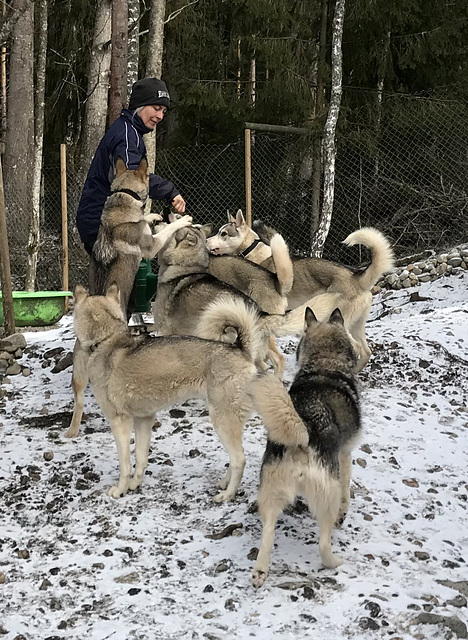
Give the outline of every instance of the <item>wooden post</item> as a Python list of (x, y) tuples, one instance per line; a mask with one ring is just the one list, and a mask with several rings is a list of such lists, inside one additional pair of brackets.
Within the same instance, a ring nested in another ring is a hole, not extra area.
[(10, 335), (16, 332), (14, 313), (11, 279), (8, 241), (3, 183), (2, 164), (0, 155), (0, 267), (2, 291), (2, 300), (4, 316), (4, 323), (5, 335)]
[[(62, 287), (63, 291), (68, 291), (69, 287), (68, 242), (68, 227), (67, 204), (67, 191), (66, 158), (66, 144), (60, 144), (60, 162), (61, 184), (61, 210), (62, 232)], [(65, 311), (68, 311), (68, 298), (65, 298)]]
[(251, 227), (252, 223), (252, 208), (251, 185), (251, 129), (245, 129), (245, 186), (246, 208), (246, 214), (245, 219), (248, 226)]

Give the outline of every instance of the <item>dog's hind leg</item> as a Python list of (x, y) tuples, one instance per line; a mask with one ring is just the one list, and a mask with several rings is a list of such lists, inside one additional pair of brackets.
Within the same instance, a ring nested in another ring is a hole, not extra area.
[(134, 490), (138, 488), (142, 482), (143, 475), (148, 464), (148, 455), (151, 437), (151, 432), (154, 421), (154, 416), (148, 416), (150, 417), (138, 418), (134, 417), (135, 443), (135, 466), (134, 473), (129, 483), (129, 489)]
[(272, 335), (269, 340), (269, 344), (268, 357), (273, 365), (275, 376), (282, 380), (286, 364), (286, 359), (278, 348)]
[(334, 524), (336, 522), (339, 510), (341, 498), (341, 491), (338, 479), (330, 478), (329, 487), (319, 486), (315, 483), (306, 489), (306, 497), (311, 511), (315, 512), (320, 530), (319, 543), (319, 550), (322, 563), (329, 568), (335, 568), (341, 565), (342, 561), (340, 557), (333, 554), (331, 546), (331, 536)]
[(340, 455), (340, 477), (341, 499), (341, 503), (337, 519), (335, 523), (335, 527), (340, 527), (344, 521), (349, 507), (350, 499), (350, 489), (351, 467), (351, 452), (342, 452)]
[(65, 432), (65, 437), (69, 438), (78, 436), (80, 424), (83, 412), (84, 398), (84, 391), (88, 383), (88, 368), (89, 354), (81, 348), (79, 341), (77, 339), (74, 346), (73, 359), (72, 385), (74, 396), (74, 407), (72, 419), (69, 429)]
[(118, 498), (126, 494), (129, 487), (131, 470), (130, 459), (130, 438), (133, 426), (133, 421), (132, 416), (118, 415), (110, 419), (112, 431), (116, 442), (120, 466), (120, 472), (118, 485), (114, 486), (108, 491), (108, 495), (114, 498)]
[(258, 508), (262, 521), (263, 526), (261, 543), (259, 551), (252, 575), (252, 583), (255, 588), (261, 587), (268, 575), (272, 548), (273, 548), (275, 525), (278, 517), (290, 500), (291, 496), (287, 496), (278, 485), (279, 480), (274, 473), (269, 472), (268, 465), (264, 465), (262, 469), (262, 480), (258, 496)]
[(233, 407), (233, 399), (226, 396), (223, 400), (224, 405), (229, 401), (231, 410), (227, 413), (219, 410), (210, 403), (209, 408), (210, 418), (215, 429), (222, 444), (228, 453), (229, 457), (229, 468), (224, 478), (220, 482), (218, 485), (225, 488), (214, 497), (214, 502), (225, 502), (233, 499), (242, 479), (245, 463), (245, 458), (242, 445), (242, 429), (247, 415), (240, 417)]

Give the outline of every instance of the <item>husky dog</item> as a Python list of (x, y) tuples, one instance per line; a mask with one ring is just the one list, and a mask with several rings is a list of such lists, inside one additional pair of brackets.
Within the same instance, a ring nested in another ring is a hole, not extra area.
[(311, 511), (316, 515), (320, 531), (319, 550), (322, 562), (326, 567), (335, 568), (341, 564), (342, 560), (331, 552), (331, 535), (334, 524), (340, 525), (345, 518), (350, 499), (351, 451), (359, 436), (361, 428), (359, 400), (353, 368), (356, 356), (343, 326), (343, 319), (339, 310), (333, 311), (328, 322), (318, 323), (312, 309), (307, 309), (305, 314), (306, 330), (298, 345), (297, 354), (299, 368), (288, 394), (281, 383), (269, 374), (259, 378), (251, 387), (254, 404), (262, 417), (268, 433), (267, 445), (262, 464), (258, 506), (263, 525), (262, 541), (253, 573), (253, 585), (260, 588), (268, 574), (276, 520), (286, 505), (293, 502), (297, 495), (304, 494)]
[[(229, 455), (229, 470), (218, 486), (223, 490), (213, 498), (217, 502), (232, 500), (242, 478), (245, 461), (242, 445), (242, 429), (250, 411), (247, 389), (257, 372), (254, 363), (260, 343), (257, 314), (241, 301), (224, 296), (205, 311), (200, 318), (199, 334), (213, 339), (185, 336), (152, 337), (148, 335), (132, 336), (126, 324), (117, 285), (112, 285), (104, 296), (89, 296), (81, 285), (77, 285), (74, 294), (74, 322), (76, 337), (90, 357), (86, 371), (77, 371), (78, 379), (87, 378), (88, 372), (96, 399), (109, 422), (116, 441), (120, 465), (119, 483), (110, 489), (109, 496), (117, 498), (140, 486), (147, 463), (151, 433), (155, 413), (161, 409), (190, 398), (206, 398), (211, 421)], [(131, 476), (130, 453), (131, 429), (135, 429), (135, 470)]]
[[(293, 309), (307, 303), (320, 317), (330, 314), (334, 308), (339, 307), (345, 320), (345, 325), (353, 339), (353, 344), (359, 356), (356, 371), (362, 370), (369, 360), (371, 352), (366, 340), (365, 327), (372, 301), (371, 289), (383, 274), (393, 266), (394, 257), (388, 241), (381, 232), (373, 228), (367, 227), (351, 233), (343, 242), (349, 246), (362, 244), (372, 251), (372, 261), (365, 270), (354, 270), (334, 262), (316, 258), (307, 258), (293, 259), (293, 284), (288, 296), (288, 309)], [(277, 235), (275, 230), (257, 220), (255, 226), (261, 237), (246, 224), (240, 209), (231, 222), (221, 227), (218, 233), (207, 241), (210, 250), (215, 254), (244, 255), (248, 260), (257, 261), (266, 268), (275, 270), (275, 264), (269, 252), (267, 243), (274, 242)], [(327, 294), (334, 294), (327, 300)], [(249, 249), (255, 244), (254, 250)]]
[(97, 239), (92, 250), (89, 278), (91, 295), (103, 295), (113, 282), (118, 284), (121, 294), (122, 308), (126, 311), (133, 284), (142, 258), (152, 259), (161, 248), (174, 231), (190, 224), (192, 219), (187, 215), (167, 226), (154, 236), (151, 231), (151, 223), (162, 220), (159, 214), (144, 215), (144, 205), (148, 195), (149, 178), (147, 159), (143, 157), (138, 168), (134, 170), (127, 169), (124, 160), (119, 157), (116, 162), (116, 175), (111, 185), (112, 193), (105, 203)]
[[(241, 278), (236, 279), (239, 286), (227, 284), (225, 280), (216, 278), (211, 274), (210, 255), (206, 246), (206, 238), (203, 228), (187, 227), (176, 232), (158, 254), (159, 272), (157, 292), (153, 307), (154, 320), (157, 333), (164, 335), (195, 335), (200, 317), (206, 306), (222, 295), (227, 293), (242, 301), (257, 312), (264, 332), (265, 346), (257, 365), (261, 367), (261, 363), (267, 354), (272, 358), (274, 366), (281, 368), (281, 364), (268, 345), (270, 335), (286, 335), (290, 330), (297, 333), (303, 328), (303, 315), (283, 317), (286, 305), (285, 298), (278, 293), (271, 277), (271, 273), (241, 259), (243, 277), (246, 285), (245, 291), (241, 289)], [(255, 290), (249, 289), (248, 281), (255, 281)], [(235, 281), (235, 266), (230, 270)], [(225, 273), (231, 268), (227, 262)]]

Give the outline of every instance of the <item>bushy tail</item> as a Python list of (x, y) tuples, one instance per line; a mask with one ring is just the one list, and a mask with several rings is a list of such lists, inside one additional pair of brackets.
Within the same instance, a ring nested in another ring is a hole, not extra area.
[(282, 337), (292, 335), (301, 336), (304, 331), (305, 325), (305, 311), (308, 304), (304, 304), (292, 310), (287, 312), (283, 315), (278, 314), (266, 315), (260, 320), (262, 326), (265, 331), (277, 337)]
[(309, 439), (308, 432), (303, 422), (297, 413), (283, 384), (279, 379), (271, 375), (265, 375), (254, 380), (250, 388), (249, 392), (252, 397), (254, 406), (261, 416), (270, 440), (288, 446), (307, 446)]
[(346, 245), (351, 246), (362, 244), (370, 249), (372, 253), (372, 261), (368, 268), (361, 274), (357, 276), (357, 280), (364, 290), (370, 290), (380, 278), (383, 274), (392, 268), (394, 264), (394, 255), (389, 242), (381, 232), (376, 229), (370, 227), (366, 227), (352, 233), (343, 241)]
[(221, 296), (210, 304), (202, 314), (196, 331), (196, 335), (203, 338), (236, 344), (240, 349), (246, 353), (252, 362), (256, 360), (263, 347), (264, 339), (258, 315), (254, 308), (250, 308), (241, 300), (226, 295)]
[(274, 228), (267, 225), (261, 220), (254, 220), (252, 224), (252, 228), (258, 235), (262, 242), (269, 245), (273, 236), (278, 233)]
[(272, 258), (275, 265), (278, 282), (278, 292), (283, 296), (287, 296), (291, 290), (293, 285), (293, 267), (288, 248), (284, 239), (280, 234), (276, 233), (271, 239), (270, 245), (272, 253)]

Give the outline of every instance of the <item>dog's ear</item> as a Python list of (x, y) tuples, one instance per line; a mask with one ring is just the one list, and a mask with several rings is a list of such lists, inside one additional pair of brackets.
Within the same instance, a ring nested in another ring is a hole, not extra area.
[(136, 172), (144, 181), (147, 177), (148, 173), (148, 162), (146, 156), (143, 156), (139, 164), (139, 166)]
[(228, 215), (228, 222), (235, 223), (236, 221), (236, 217), (234, 216), (228, 211), (227, 213)]
[(197, 244), (198, 242), (199, 236), (192, 231), (190, 227), (186, 227), (183, 231), (188, 231), (183, 239), (188, 245), (193, 246)]
[(77, 284), (74, 289), (74, 293), (73, 297), (75, 305), (79, 304), (88, 297), (88, 294), (86, 290), (81, 284)]
[(118, 286), (116, 282), (113, 282), (108, 288), (106, 292), (106, 297), (116, 300), (119, 305), (121, 300), (120, 291)]
[(235, 220), (236, 226), (237, 227), (241, 227), (245, 225), (245, 220), (241, 209), (240, 208), (237, 212)]
[(339, 308), (336, 308), (332, 313), (330, 316), (329, 321), (330, 324), (334, 324), (334, 323), (343, 325), (344, 324), (344, 320), (341, 312)]
[(307, 307), (305, 313), (305, 322), (307, 327), (309, 327), (313, 324), (318, 322), (318, 321), (313, 311), (310, 307)]
[(124, 160), (119, 156), (115, 164), (116, 177), (117, 177), (126, 171), (127, 171), (127, 167)]
[(211, 224), (203, 224), (205, 225), (200, 225), (200, 228), (205, 237), (209, 237), (212, 233), (213, 229), (213, 225)]

